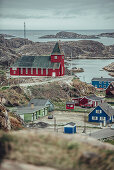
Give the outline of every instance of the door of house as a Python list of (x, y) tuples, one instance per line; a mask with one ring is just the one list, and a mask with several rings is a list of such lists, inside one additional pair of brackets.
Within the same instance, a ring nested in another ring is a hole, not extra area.
[(54, 72), (52, 72), (52, 77), (56, 77), (56, 73)]

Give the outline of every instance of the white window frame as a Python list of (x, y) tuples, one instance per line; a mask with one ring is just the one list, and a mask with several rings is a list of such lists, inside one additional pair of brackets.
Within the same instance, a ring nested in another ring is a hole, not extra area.
[(38, 68), (36, 68), (36, 74), (38, 74)]
[(43, 69), (41, 67), (41, 75), (43, 75)]
[(54, 56), (54, 59), (58, 59), (58, 57), (56, 56)]
[(14, 69), (13, 74), (16, 74), (16, 70), (15, 71)]
[(104, 121), (105, 119), (105, 117), (99, 117), (101, 118), (99, 119)]
[(22, 70), (20, 70), (22, 75), (23, 73), (23, 68), (19, 68)]
[(33, 74), (33, 68), (31, 68), (31, 74)]
[(48, 75), (48, 69), (46, 69), (46, 75)]
[(102, 113), (102, 110), (96, 110), (96, 113)]
[(98, 120), (98, 117), (96, 116), (92, 116), (92, 120)]
[(28, 68), (24, 68), (26, 69), (26, 74), (28, 74)]

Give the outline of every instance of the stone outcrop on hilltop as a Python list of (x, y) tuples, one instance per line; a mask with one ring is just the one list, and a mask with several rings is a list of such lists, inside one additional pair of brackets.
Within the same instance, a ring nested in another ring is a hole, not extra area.
[(93, 35), (83, 35), (72, 32), (60, 31), (62, 32), (59, 32), (55, 35), (45, 35), (39, 38), (56, 38), (69, 39), (97, 39), (100, 37)]
[[(27, 39), (19, 38), (5, 39), (4, 36), (0, 36), (0, 67), (4, 68), (7, 67), (22, 55), (50, 55), (55, 44), (55, 42), (33, 42)], [(65, 55), (65, 59), (70, 58), (72, 51), (72, 58), (76, 59), (77, 58), (113, 58), (114, 56), (114, 45), (108, 46), (106, 46), (99, 42), (90, 40), (81, 40), (79, 41), (71, 41), (61, 42), (60, 44), (63, 51)]]

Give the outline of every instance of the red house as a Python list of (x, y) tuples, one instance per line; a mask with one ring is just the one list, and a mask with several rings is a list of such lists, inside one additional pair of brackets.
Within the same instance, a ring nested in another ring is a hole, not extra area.
[(10, 75), (13, 76), (26, 76), (24, 77), (33, 76), (52, 76), (54, 77), (59, 76), (63, 76), (64, 74), (64, 69), (65, 71), (64, 64), (64, 54), (61, 53), (59, 43), (57, 42), (51, 54), (51, 56), (23, 56), (14, 63), (10, 68)]
[(114, 82), (111, 82), (107, 89), (106, 90), (106, 96), (109, 97), (114, 97)]
[(74, 99), (71, 100), (76, 101), (75, 104), (76, 106), (87, 107), (95, 107), (103, 102), (103, 98), (98, 97), (95, 95), (89, 95), (91, 96), (86, 96)]
[(75, 103), (73, 102), (68, 101), (67, 103), (66, 101), (66, 109), (74, 109)]
[(75, 103), (75, 106), (80, 106), (80, 99), (81, 101), (83, 97), (76, 97), (78, 98), (73, 98), (72, 101), (73, 102)]

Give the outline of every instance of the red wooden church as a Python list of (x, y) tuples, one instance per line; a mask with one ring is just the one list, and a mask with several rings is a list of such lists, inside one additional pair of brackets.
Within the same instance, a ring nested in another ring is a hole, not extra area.
[(114, 97), (114, 82), (111, 82), (107, 89), (106, 90), (106, 96), (109, 97)]
[(13, 76), (27, 76), (25, 77), (32, 76), (52, 76), (54, 77), (59, 76), (63, 76), (64, 74), (64, 69), (65, 71), (64, 64), (64, 54), (61, 53), (60, 47), (58, 42), (57, 42), (51, 54), (51, 56), (23, 56), (14, 63), (10, 68), (10, 75)]

